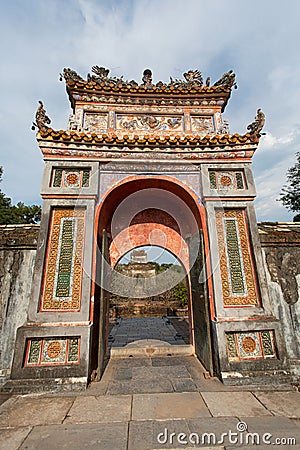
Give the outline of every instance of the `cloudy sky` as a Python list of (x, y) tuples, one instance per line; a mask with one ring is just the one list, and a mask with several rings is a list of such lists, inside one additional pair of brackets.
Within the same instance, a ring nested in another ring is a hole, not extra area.
[(234, 90), (224, 115), (229, 120), (231, 132), (245, 133), (247, 126), (253, 119), (259, 106), (266, 114), (265, 135), (252, 161), (258, 195), (256, 202), (257, 218), (261, 221), (290, 221), (293, 215), (276, 200), (285, 181), (287, 169), (295, 163), (295, 153), (300, 150), (300, 48), (299, 30), (300, 2), (296, 0), (285, 2), (277, 0), (253, 0), (249, 2), (238, 0), (215, 0), (211, 2), (200, 0), (91, 0), (2, 0), (0, 21), (1, 49), (1, 97), (0, 108), (1, 158), (0, 163), (4, 168), (4, 178), (0, 188), (16, 202), (41, 203), (39, 192), (43, 166), (42, 157), (35, 140), (35, 133), (30, 130), (39, 99), (43, 100), (54, 129), (65, 129), (70, 109), (63, 82), (59, 83), (59, 74), (64, 67), (72, 67), (84, 78), (94, 64), (111, 68), (111, 75), (140, 81), (143, 70), (148, 67), (152, 69), (154, 81), (169, 82), (169, 75), (181, 79), (183, 71), (199, 68), (205, 79), (208, 75), (214, 81), (231, 68), (236, 72), (239, 89)]

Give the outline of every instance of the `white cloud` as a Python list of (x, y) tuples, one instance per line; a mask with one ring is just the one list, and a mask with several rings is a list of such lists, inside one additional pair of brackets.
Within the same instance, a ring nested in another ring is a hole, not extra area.
[[(0, 77), (2, 89), (0, 114), (1, 124), (1, 163), (5, 169), (4, 180), (0, 188), (16, 201), (37, 202), (42, 172), (42, 158), (30, 128), (39, 98), (43, 99), (54, 128), (65, 128), (70, 108), (63, 84), (58, 84), (58, 75), (63, 67), (71, 67), (84, 76), (96, 64), (111, 68), (112, 75), (124, 75), (124, 78), (140, 80), (144, 69), (149, 66), (153, 71), (154, 80), (168, 81), (170, 75), (180, 77), (188, 68), (197, 68), (214, 80), (232, 67), (236, 72), (239, 90), (234, 92), (224, 115), (230, 122), (232, 132), (245, 132), (247, 124), (252, 121), (259, 106), (266, 114), (266, 134), (254, 159), (254, 170), (258, 184), (258, 217), (267, 210), (261, 207), (264, 189), (279, 191), (279, 181), (274, 185), (267, 185), (267, 170), (272, 171), (274, 178), (284, 182), (288, 161), (292, 165), (297, 143), (292, 134), (299, 126), (300, 76), (300, 53), (298, 23), (300, 5), (297, 0), (290, 0), (288, 8), (282, 3), (269, 0), (245, 2), (238, 0), (217, 0), (212, 3), (202, 0), (78, 0), (70, 0), (45, 2), (16, 0), (6, 3), (1, 15), (0, 37), (3, 44), (1, 52), (2, 70)], [(274, 202), (268, 213), (274, 220), (276, 214), (281, 214)], [(282, 158), (281, 145), (285, 154)]]

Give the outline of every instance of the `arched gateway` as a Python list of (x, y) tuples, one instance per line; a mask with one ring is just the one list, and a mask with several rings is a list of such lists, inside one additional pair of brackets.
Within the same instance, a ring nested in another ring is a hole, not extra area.
[(118, 78), (110, 78), (106, 69), (96, 66), (86, 80), (70, 69), (64, 69), (63, 76), (73, 110), (67, 131), (51, 129), (41, 101), (36, 117), (37, 139), (46, 163), (42, 185), (43, 208), (39, 241), (27, 323), (18, 330), (10, 385), (21, 379), (29, 385), (36, 386), (37, 380), (47, 380), (47, 384), (85, 387), (93, 372), (100, 378), (107, 346), (107, 316), (110, 272), (122, 255), (134, 248), (145, 245), (158, 245), (171, 251), (182, 263), (188, 275), (191, 338), (194, 352), (209, 372), (218, 376), (225, 382), (255, 382), (256, 375), (261, 381), (284, 367), (284, 349), (280, 325), (272, 313), (263, 265), (253, 204), (255, 191), (251, 168), (251, 159), (258, 143), (265, 116), (260, 110), (245, 135), (229, 134), (228, 123), (221, 118), (236, 80), (231, 70), (212, 86), (204, 84), (199, 70), (184, 73), (184, 80), (153, 84), (151, 70), (145, 70), (141, 85)]

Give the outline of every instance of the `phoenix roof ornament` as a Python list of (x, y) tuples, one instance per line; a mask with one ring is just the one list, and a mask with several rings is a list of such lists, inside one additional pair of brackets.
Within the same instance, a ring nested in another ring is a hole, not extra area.
[(43, 103), (40, 99), (39, 104), (35, 118), (36, 122), (33, 122), (32, 129), (33, 130), (35, 130), (37, 127), (39, 131), (45, 131), (49, 128), (48, 125), (50, 125), (51, 121), (51, 120), (47, 115), (43, 105)]
[(236, 89), (237, 87), (237, 85), (235, 81), (235, 75), (233, 72), (233, 70), (229, 70), (228, 72), (224, 73), (220, 79), (216, 82), (215, 81), (214, 86), (220, 86), (224, 87), (229, 88), (229, 89), (233, 87)]
[(249, 130), (249, 133), (252, 135), (259, 137), (263, 134), (265, 134), (266, 133), (261, 133), (261, 131), (265, 123), (265, 115), (260, 108), (257, 111), (257, 114), (254, 121), (250, 124), (247, 126), (247, 130)]

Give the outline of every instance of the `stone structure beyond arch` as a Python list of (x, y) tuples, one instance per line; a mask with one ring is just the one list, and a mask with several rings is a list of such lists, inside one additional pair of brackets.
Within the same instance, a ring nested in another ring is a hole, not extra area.
[(189, 270), (191, 321), (194, 351), (209, 372), (216, 375), (226, 383), (269, 383), (276, 374), (285, 373), (285, 380), (289, 380), (290, 363), (287, 358), (281, 323), (275, 316), (267, 284), (254, 209), (255, 190), (251, 167), (251, 160), (259, 142), (264, 116), (260, 109), (245, 135), (229, 134), (228, 123), (221, 118), (236, 80), (231, 70), (212, 86), (204, 85), (199, 71), (190, 71), (184, 74), (185, 80), (171, 80), (170, 84), (153, 83), (151, 71), (145, 71), (142, 84), (108, 76), (109, 70), (95, 66), (86, 81), (70, 68), (62, 73), (73, 111), (67, 130), (53, 130), (41, 101), (36, 115), (37, 139), (45, 161), (42, 186), (43, 208), (27, 322), (18, 329), (11, 376), (6, 389), (17, 390), (21, 380), (31, 391), (43, 385), (85, 388), (92, 375), (101, 376), (106, 350), (106, 326), (108, 291), (105, 262), (110, 268), (127, 249), (151, 243), (164, 246), (178, 255)]

